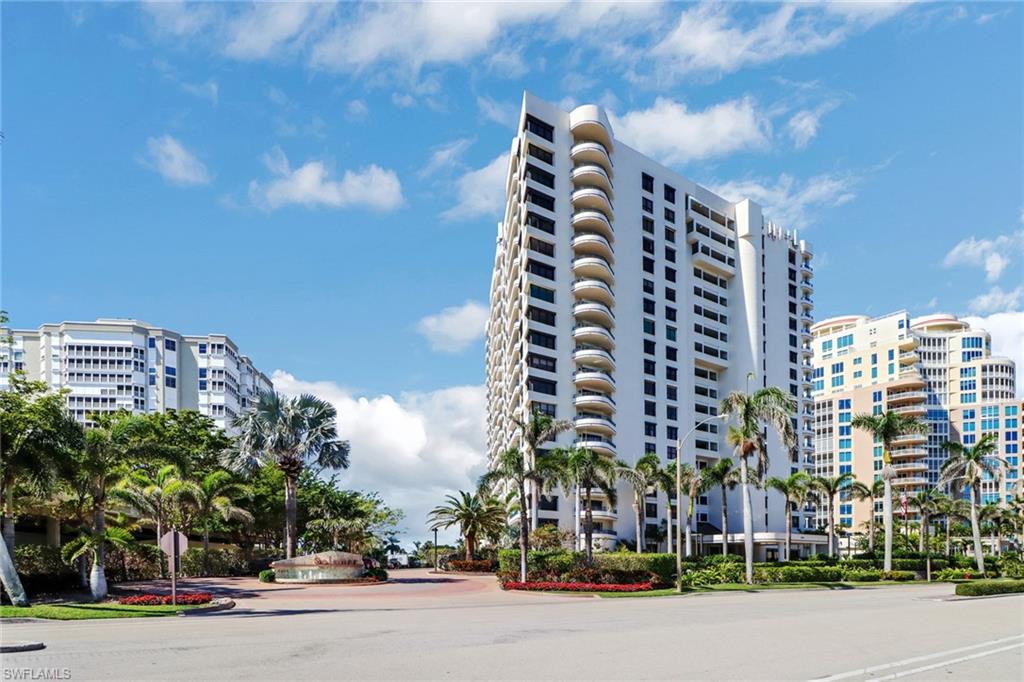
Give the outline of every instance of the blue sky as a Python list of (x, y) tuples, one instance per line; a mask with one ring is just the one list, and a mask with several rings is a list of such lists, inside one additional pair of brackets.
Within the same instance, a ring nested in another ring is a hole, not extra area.
[(3, 4), (3, 304), (17, 327), (103, 316), (134, 317), (189, 333), (224, 331), (287, 389), (314, 388), (336, 400), (354, 444), (375, 461), (351, 482), (392, 492), (417, 515), (428, 496), (469, 482), (480, 469), (483, 361), (481, 335), (501, 199), (502, 164), (523, 89), (567, 106), (597, 100), (610, 110), (618, 137), (734, 200), (749, 195), (816, 246), (816, 314), (946, 311), (983, 317), (1002, 351), (1022, 355), (1022, 300), (1022, 13), (1014, 4), (732, 5), (255, 5)]

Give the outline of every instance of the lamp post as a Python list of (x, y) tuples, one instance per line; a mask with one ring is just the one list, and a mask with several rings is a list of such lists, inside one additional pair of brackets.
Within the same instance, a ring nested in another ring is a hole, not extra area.
[(438, 570), (438, 529), (434, 527), (434, 572), (436, 573)]
[[(682, 532), (681, 513), (682, 463), (683, 443), (702, 426), (716, 420), (725, 420), (725, 415), (713, 415), (699, 422), (677, 441), (675, 486), (676, 498), (676, 527), (675, 531), (676, 547), (676, 560), (677, 592), (682, 592), (681, 582), (682, 564)], [(669, 518), (670, 532), (672, 519), (670, 514)], [(671, 500), (669, 507), (671, 512)]]

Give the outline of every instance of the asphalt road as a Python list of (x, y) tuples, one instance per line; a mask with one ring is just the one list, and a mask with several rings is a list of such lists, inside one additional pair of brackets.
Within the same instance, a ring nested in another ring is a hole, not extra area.
[(205, 616), (65, 622), (3, 623), (2, 640), (43, 639), (46, 650), (4, 655), (3, 680), (55, 672), (70, 680), (221, 679), (269, 680), (458, 679), (741, 679), (802, 680), (931, 679), (1024, 680), (1024, 596), (951, 601), (952, 585), (879, 586), (846, 590), (782, 591), (695, 594), (681, 597), (603, 599), (500, 592), (489, 577), (439, 581), (424, 572), (395, 572), (396, 583), (371, 587), (261, 585), (250, 581), (220, 581), (215, 587), (235, 594), (237, 609)]

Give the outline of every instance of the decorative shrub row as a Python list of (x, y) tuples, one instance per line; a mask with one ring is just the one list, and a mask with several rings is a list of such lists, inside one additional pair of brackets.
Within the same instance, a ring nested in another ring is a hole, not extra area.
[(936, 576), (938, 580), (943, 581), (966, 580), (981, 579), (985, 578), (985, 573), (980, 573), (975, 569), (948, 568), (941, 571)]
[(503, 584), (503, 588), (507, 590), (548, 591), (591, 592), (609, 592), (626, 593), (648, 591), (653, 590), (653, 584), (649, 582), (642, 583), (622, 584), (589, 583), (577, 582), (523, 582), (511, 581)]
[(979, 580), (975, 581), (957, 584), (955, 590), (956, 595), (961, 596), (981, 596), (1001, 594), (1024, 593), (1024, 580)]
[[(528, 552), (528, 582), (564, 582), (602, 584), (629, 584), (649, 582), (661, 586), (672, 585), (675, 572), (675, 555), (662, 553), (640, 554), (622, 552), (598, 553), (593, 556), (593, 566), (587, 566), (584, 553), (565, 550), (536, 550)], [(498, 579), (503, 583), (519, 581), (519, 550), (511, 549), (499, 551)]]
[[(119, 598), (118, 603), (123, 605), (144, 606), (171, 605), (172, 601), (171, 595), (142, 594)], [(196, 605), (205, 604), (211, 602), (214, 597), (209, 593), (181, 593), (177, 595), (176, 600), (178, 605)]]
[(754, 582), (761, 583), (802, 582), (837, 582), (843, 580), (843, 570), (837, 567), (825, 566), (818, 567), (800, 566), (784, 566), (777, 568), (760, 567), (754, 570)]
[(462, 572), (493, 572), (496, 567), (495, 561), (484, 559), (482, 560), (451, 560), (449, 563), (451, 570)]

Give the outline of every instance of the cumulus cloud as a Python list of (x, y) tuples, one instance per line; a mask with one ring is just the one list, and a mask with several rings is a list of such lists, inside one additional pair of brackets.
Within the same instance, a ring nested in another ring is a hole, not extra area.
[(254, 3), (245, 10), (228, 20), (225, 27), (226, 37), (223, 50), (226, 55), (241, 60), (256, 60), (275, 56), (284, 51), (297, 49), (311, 32), (316, 30), (330, 16), (331, 7), (325, 4), (290, 2)]
[(329, 208), (342, 208), (360, 206), (380, 211), (394, 210), (404, 202), (401, 185), (398, 176), (393, 172), (373, 164), (358, 171), (345, 170), (340, 180), (333, 180), (325, 163), (319, 160), (312, 160), (297, 168), (291, 168), (287, 157), (279, 147), (275, 147), (272, 151), (264, 156), (264, 163), (274, 177), (266, 182), (252, 180), (249, 186), (249, 196), (254, 205), (268, 211), (297, 203), (308, 208), (324, 207)]
[(369, 113), (369, 109), (366, 103), (360, 99), (356, 99), (349, 102), (346, 108), (347, 116), (350, 120), (359, 121), (365, 120)]
[(610, 116), (616, 136), (643, 153), (654, 157), (669, 165), (726, 155), (740, 151), (766, 148), (770, 143), (771, 125), (766, 116), (758, 112), (754, 102), (750, 97), (719, 103), (702, 111), (690, 111), (685, 104), (659, 96), (651, 108), (631, 111), (619, 116)]
[(860, 179), (852, 175), (825, 174), (816, 176), (802, 182), (787, 174), (783, 174), (774, 182), (758, 179), (734, 181), (711, 187), (712, 191), (732, 201), (751, 199), (763, 207), (765, 216), (785, 229), (802, 229), (812, 225), (818, 209), (841, 206), (856, 197), (855, 189)]
[(462, 138), (438, 146), (434, 148), (427, 163), (419, 173), (421, 178), (429, 177), (441, 170), (446, 168), (461, 167), (461, 156), (474, 141), (470, 138)]
[(423, 317), (417, 325), (417, 331), (425, 337), (434, 351), (453, 353), (461, 352), (483, 337), (489, 313), (487, 305), (469, 299), (461, 306), (448, 307), (436, 314)]
[(817, 136), (820, 126), (820, 120), (824, 115), (838, 106), (838, 102), (830, 100), (813, 109), (803, 109), (795, 113), (789, 120), (787, 124), (787, 130), (795, 145), (799, 149), (805, 148), (813, 138)]
[[(1021, 370), (1024, 366), (1024, 311), (1017, 310), (1006, 312), (999, 312), (984, 316), (970, 316), (963, 318), (974, 328), (983, 329), (991, 334), (993, 355), (1010, 358), (1015, 361), (1019, 377)], [(1017, 381), (1017, 398), (1024, 398), (1024, 382)]]
[[(484, 386), (457, 386), (434, 391), (371, 396), (360, 395), (333, 382), (303, 380), (278, 369), (272, 376), (275, 389), (288, 395), (311, 393), (331, 402), (337, 410), (339, 432), (352, 446), (351, 467), (341, 475), (342, 483), (350, 488), (379, 492), (388, 504), (406, 511), (407, 541), (428, 538), (426, 519), (428, 512), (449, 492), (474, 489), (478, 478), (486, 470), (485, 417), (486, 392)], [(454, 540), (457, 532), (447, 531), (447, 540)]]
[(183, 146), (181, 142), (169, 135), (164, 135), (159, 137), (152, 137), (147, 139), (147, 152), (143, 160), (143, 165), (157, 172), (166, 180), (174, 184), (183, 186), (209, 184), (210, 178), (206, 166), (191, 152)]
[(458, 203), (441, 214), (445, 220), (463, 220), (485, 216), (500, 217), (505, 201), (505, 182), (508, 169), (508, 154), (504, 152), (484, 167), (466, 172), (457, 182)]
[(485, 96), (477, 96), (477, 106), (482, 116), (486, 119), (510, 128), (515, 127), (518, 121), (519, 109), (517, 105), (513, 103), (505, 103), (497, 101)]
[(961, 265), (981, 267), (985, 270), (987, 282), (996, 282), (1015, 258), (1019, 258), (1024, 250), (1024, 229), (1010, 234), (999, 235), (994, 238), (977, 238), (972, 236), (960, 241), (947, 253), (943, 261), (943, 266), (947, 268)]
[(1019, 310), (1021, 304), (1022, 296), (1024, 296), (1024, 286), (1019, 286), (1009, 291), (1003, 291), (999, 286), (994, 286), (990, 290), (971, 299), (968, 305), (970, 312), (977, 314), (985, 314)]

